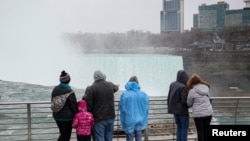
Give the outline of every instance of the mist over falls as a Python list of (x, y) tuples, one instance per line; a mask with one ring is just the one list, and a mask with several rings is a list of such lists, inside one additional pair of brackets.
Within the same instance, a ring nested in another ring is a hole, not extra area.
[[(1, 20), (0, 25), (0, 58), (1, 68), (0, 79), (10, 81), (22, 82), (26, 82), (36, 84), (53, 85), (58, 83), (58, 77), (62, 68), (67, 70), (70, 65), (68, 65), (71, 60), (67, 58), (68, 55), (73, 53), (74, 50), (67, 48), (61, 37), (61, 33), (57, 27), (56, 23), (54, 22), (53, 15), (51, 15), (50, 10), (46, 2), (40, 1), (35, 1), (29, 0), (25, 2), (21, 1), (5, 1), (6, 4), (0, 5), (0, 16)], [(29, 4), (25, 3), (28, 2)]]

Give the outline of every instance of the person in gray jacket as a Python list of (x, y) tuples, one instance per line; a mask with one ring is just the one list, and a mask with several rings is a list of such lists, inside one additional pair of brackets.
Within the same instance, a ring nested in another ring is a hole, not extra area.
[(209, 131), (208, 131), (210, 123), (212, 119), (213, 110), (210, 102), (209, 95), (210, 84), (202, 79), (198, 74), (193, 74), (190, 78), (187, 83), (188, 94), (187, 99), (187, 104), (192, 107), (192, 116), (194, 120), (197, 132), (198, 140), (199, 141), (208, 141), (208, 137)]
[(186, 90), (186, 84), (188, 79), (188, 75), (186, 71), (182, 70), (180, 70), (177, 72), (177, 76), (176, 81), (175, 81), (170, 84), (167, 100), (168, 109), (168, 113), (173, 114), (174, 114), (175, 124), (177, 125), (176, 132), (176, 141), (187, 141), (188, 130), (189, 126), (189, 114), (188, 109), (186, 95), (187, 97)]
[(94, 73), (94, 81), (92, 85), (87, 87), (85, 93), (85, 94), (82, 99), (84, 99), (87, 101), (88, 111), (92, 113), (94, 117), (95, 123), (93, 127), (93, 135), (94, 141), (112, 141), (113, 135), (113, 131), (115, 116), (114, 94), (114, 93), (119, 90), (119, 85), (117, 84), (113, 84), (112, 82), (106, 81), (106, 75), (102, 72), (100, 70), (96, 70)]

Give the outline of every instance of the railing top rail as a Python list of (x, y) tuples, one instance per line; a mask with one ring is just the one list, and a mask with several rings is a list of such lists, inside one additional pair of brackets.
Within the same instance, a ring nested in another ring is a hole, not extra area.
[[(51, 102), (49, 101), (33, 101), (19, 102), (15, 101), (1, 102), (0, 100), (0, 105), (9, 105), (24, 104), (47, 104)], [(250, 99), (250, 97), (209, 97), (212, 99)], [(165, 100), (166, 100), (166, 97), (157, 97), (159, 98), (155, 97), (151, 97), (153, 98), (150, 98), (150, 101)], [(115, 99), (115, 101), (119, 101), (119, 99)]]
[(11, 102), (13, 101), (9, 101), (7, 102), (0, 102), (0, 105), (11, 105), (24, 104), (47, 104), (51, 102), (49, 101), (33, 101), (19, 102), (15, 101)]
[(209, 97), (212, 99), (250, 99), (250, 97)]

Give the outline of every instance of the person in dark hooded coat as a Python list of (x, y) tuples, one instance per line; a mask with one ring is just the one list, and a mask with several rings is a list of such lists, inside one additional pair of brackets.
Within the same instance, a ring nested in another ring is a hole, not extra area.
[(175, 122), (177, 126), (176, 131), (176, 141), (187, 141), (188, 130), (189, 126), (189, 115), (187, 103), (187, 91), (186, 84), (188, 80), (188, 76), (187, 72), (183, 70), (179, 70), (177, 73), (177, 77), (176, 81), (172, 82), (170, 85), (168, 94), (167, 99), (168, 113), (173, 114), (174, 114), (174, 116)]
[(51, 95), (51, 109), (53, 112), (53, 117), (56, 122), (57, 126), (58, 126), (60, 135), (59, 136), (58, 141), (70, 141), (72, 130), (72, 121), (74, 116), (78, 111), (77, 101), (76, 96), (74, 92), (69, 84), (71, 79), (69, 74), (65, 71), (63, 70), (61, 73), (59, 80), (60, 80), (60, 84), (54, 87), (54, 88)]

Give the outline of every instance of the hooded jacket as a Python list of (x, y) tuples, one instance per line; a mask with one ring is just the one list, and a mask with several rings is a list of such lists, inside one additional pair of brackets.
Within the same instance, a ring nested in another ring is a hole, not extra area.
[(189, 91), (187, 99), (187, 104), (190, 106), (192, 106), (192, 116), (195, 117), (202, 117), (211, 116), (213, 112), (211, 102), (210, 104), (209, 93), (209, 87), (203, 84), (195, 84), (191, 90), (189, 90)]
[(93, 124), (94, 126), (94, 120), (93, 115), (89, 112), (87, 112), (87, 104), (85, 100), (82, 100), (78, 102), (78, 106), (79, 112), (75, 115), (72, 123), (72, 127), (76, 129), (77, 136), (78, 135), (90, 135), (91, 133), (91, 128)]
[(88, 107), (88, 111), (92, 113), (96, 122), (104, 120), (111, 118), (115, 118), (115, 112), (114, 97), (114, 93), (118, 91), (119, 87), (115, 85), (111, 82), (105, 80), (106, 78), (105, 74), (104, 74), (100, 71), (95, 71), (94, 76), (94, 83), (86, 88), (85, 94), (83, 97), (87, 102)]
[(122, 94), (120, 98), (119, 106), (120, 114), (120, 121), (122, 129), (126, 132), (124, 133), (134, 133), (135, 130), (142, 130), (148, 127), (148, 118), (149, 102), (149, 98), (147, 94), (145, 92), (141, 91), (139, 84), (135, 82), (127, 82), (125, 86), (125, 90), (126, 89)]
[(168, 109), (168, 113), (173, 114), (189, 114), (187, 104), (186, 94), (185, 94), (187, 79), (188, 81), (188, 75), (185, 71), (181, 70), (180, 69), (177, 73), (177, 76), (176, 81), (175, 81), (170, 84), (167, 100)]

